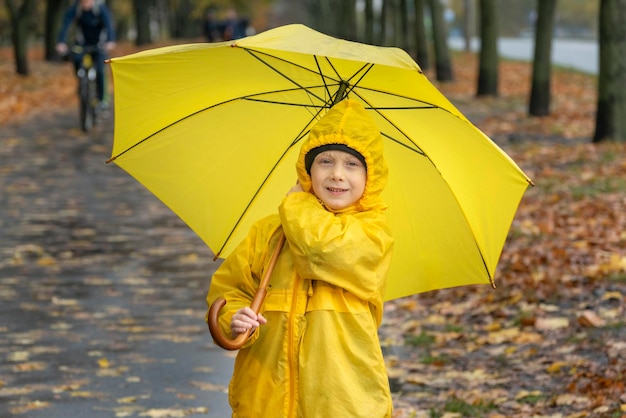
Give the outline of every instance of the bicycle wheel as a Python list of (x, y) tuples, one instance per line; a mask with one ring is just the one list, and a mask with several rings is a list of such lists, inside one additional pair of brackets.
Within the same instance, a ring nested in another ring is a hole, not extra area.
[(95, 126), (97, 122), (98, 111), (99, 107), (98, 108), (99, 102), (97, 92), (97, 87), (95, 79), (89, 78), (89, 110), (91, 114), (91, 127)]
[(86, 77), (80, 78), (79, 91), (79, 109), (80, 123), (81, 129), (85, 132), (89, 131), (93, 125), (93, 115), (90, 108), (91, 104), (89, 81)]

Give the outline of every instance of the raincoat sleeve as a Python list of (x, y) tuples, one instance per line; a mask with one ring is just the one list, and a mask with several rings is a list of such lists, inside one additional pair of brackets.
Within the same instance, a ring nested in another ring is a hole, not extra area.
[[(219, 325), (223, 335), (230, 338), (231, 334), (230, 322), (233, 315), (236, 311), (250, 305), (258, 288), (263, 269), (269, 257), (271, 251), (268, 249), (271, 236), (276, 234), (279, 224), (277, 217), (272, 221), (268, 218), (259, 222), (252, 227), (248, 235), (225, 260), (217, 270), (212, 277), (209, 291), (207, 295), (207, 303), (209, 307), (220, 296), (226, 300), (226, 304), (220, 312)], [(245, 346), (249, 345), (258, 338), (259, 328), (250, 337)], [(208, 323), (208, 310), (205, 318)]]
[(361, 299), (369, 302), (382, 311), (383, 293), (393, 245), (393, 241), (383, 213), (375, 210), (345, 214), (334, 214), (324, 209), (313, 194), (304, 192), (290, 193), (283, 201), (279, 208), (279, 213), (285, 236), (294, 254), (294, 261), (299, 275), (305, 279), (321, 280), (344, 289)]

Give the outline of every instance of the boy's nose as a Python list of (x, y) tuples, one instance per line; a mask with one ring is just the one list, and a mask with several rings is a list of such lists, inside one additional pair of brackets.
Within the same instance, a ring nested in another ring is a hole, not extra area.
[(338, 165), (334, 167), (331, 173), (331, 176), (333, 180), (343, 180), (343, 171), (340, 166), (338, 166)]

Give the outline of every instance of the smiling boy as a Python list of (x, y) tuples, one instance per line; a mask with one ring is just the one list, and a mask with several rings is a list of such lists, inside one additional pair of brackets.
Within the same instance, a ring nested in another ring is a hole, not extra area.
[[(234, 337), (249, 329), (255, 330), (237, 356), (229, 391), (229, 398), (234, 417), (391, 417), (392, 405), (387, 376), (377, 331), (382, 319), (384, 289), (393, 243), (384, 212), (386, 208), (380, 196), (387, 180), (387, 167), (383, 157), (382, 138), (376, 124), (358, 102), (345, 100), (335, 105), (312, 129), (302, 146), (296, 166), (298, 181), (279, 205), (278, 213), (257, 222), (247, 237), (214, 274), (207, 300), (209, 307), (219, 295), (228, 301), (219, 318), (221, 331)], [(249, 307), (269, 257), (282, 232), (287, 237), (270, 280), (270, 288), (260, 314), (256, 315)]]

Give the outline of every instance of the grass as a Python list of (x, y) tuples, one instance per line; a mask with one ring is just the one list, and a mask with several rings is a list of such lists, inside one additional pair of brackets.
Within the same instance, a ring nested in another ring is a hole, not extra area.
[(471, 404), (454, 396), (445, 403), (442, 412), (435, 409), (430, 409), (429, 414), (431, 418), (439, 418), (445, 415), (445, 413), (455, 413), (460, 414), (460, 416), (464, 418), (466, 417), (470, 418), (475, 417), (484, 417), (488, 412), (492, 411), (497, 407), (492, 403), (486, 403), (480, 402)]
[(436, 339), (434, 336), (423, 331), (417, 335), (409, 335), (405, 340), (405, 344), (410, 346), (417, 347), (429, 347), (435, 343)]

